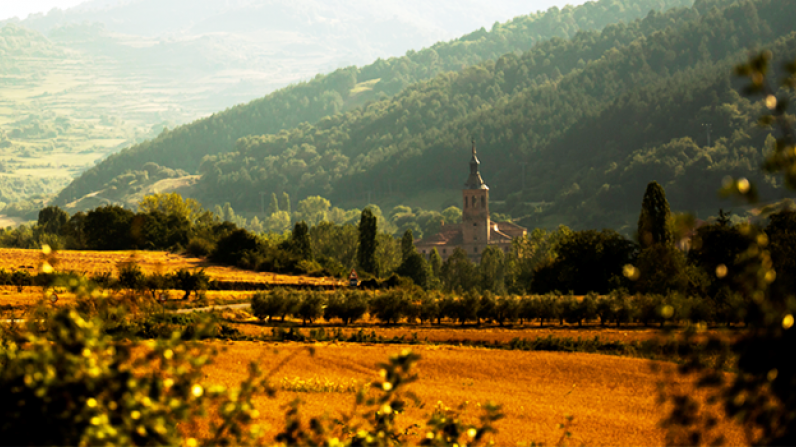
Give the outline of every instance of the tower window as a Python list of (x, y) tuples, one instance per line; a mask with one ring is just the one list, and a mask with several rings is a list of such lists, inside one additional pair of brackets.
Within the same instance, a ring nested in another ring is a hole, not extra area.
[(446, 248), (443, 248), (442, 252), (444, 253), (442, 254), (446, 254), (447, 251)]
[(472, 196), (472, 206), (475, 207), (476, 205), (476, 197), (474, 196)]
[(476, 247), (474, 247), (474, 252), (477, 253), (478, 252), (478, 248)]
[(477, 227), (477, 223), (473, 223), (474, 228), (476, 225)]
[(465, 197), (464, 204), (464, 205), (465, 210), (468, 206), (468, 202), (466, 198)]
[(485, 196), (481, 196), (481, 203), (482, 207), (485, 206)]
[(474, 236), (474, 240), (477, 240), (477, 236)]

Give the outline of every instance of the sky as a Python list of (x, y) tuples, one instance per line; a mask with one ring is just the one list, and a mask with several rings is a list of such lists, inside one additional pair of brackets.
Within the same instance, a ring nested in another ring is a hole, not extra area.
[[(85, 2), (87, 0), (0, 0), (0, 20), (4, 20), (13, 17), (17, 17), (22, 20), (31, 14), (42, 12), (45, 13), (54, 8), (66, 9)], [(570, 4), (581, 4), (586, 0), (529, 0), (527, 11), (545, 10), (554, 4), (560, 7)]]
[(47, 12), (54, 8), (66, 9), (78, 5), (86, 0), (0, 0), (0, 20), (8, 19), (15, 16), (21, 19), (26, 18), (29, 14), (41, 12)]

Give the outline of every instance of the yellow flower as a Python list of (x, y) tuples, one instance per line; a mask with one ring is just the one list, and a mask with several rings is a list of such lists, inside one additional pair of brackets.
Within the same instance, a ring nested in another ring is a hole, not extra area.
[(382, 387), (384, 391), (388, 391), (392, 390), (393, 386), (391, 382), (384, 382), (382, 386)]

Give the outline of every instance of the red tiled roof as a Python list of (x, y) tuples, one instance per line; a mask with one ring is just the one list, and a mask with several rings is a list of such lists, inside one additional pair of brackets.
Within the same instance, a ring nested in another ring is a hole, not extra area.
[(496, 222), (498, 225), (499, 230), (528, 230), (524, 227), (522, 227), (511, 222)]
[(461, 227), (460, 225), (455, 226), (451, 225), (445, 225), (439, 233), (422, 239), (416, 242), (416, 245), (438, 245), (459, 244), (463, 244), (463, 239)]

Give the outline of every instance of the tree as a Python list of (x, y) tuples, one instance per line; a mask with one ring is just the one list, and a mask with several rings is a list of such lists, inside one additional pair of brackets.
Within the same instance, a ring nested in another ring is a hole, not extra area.
[(504, 274), (504, 253), (500, 248), (493, 246), (489, 246), (482, 252), (481, 259), (479, 266), (480, 284), (480, 288), (482, 292), (489, 291), (497, 294), (501, 294), (505, 291)]
[(180, 216), (192, 224), (196, 223), (196, 221), (205, 211), (199, 202), (191, 198), (185, 199), (178, 193), (174, 192), (170, 193), (158, 193), (146, 196), (138, 203), (138, 212), (145, 214), (157, 211), (166, 215)]
[(44, 232), (54, 234), (63, 234), (61, 233), (67, 229), (65, 227), (69, 220), (69, 214), (61, 209), (57, 206), (48, 206), (39, 211), (38, 218), (38, 225)]
[(104, 250), (120, 250), (129, 249), (132, 245), (130, 232), (131, 222), (134, 216), (133, 212), (112, 204), (104, 207), (100, 207), (88, 212), (83, 226), (87, 245), (89, 249)]
[(670, 208), (663, 187), (655, 181), (648, 183), (643, 199), (641, 211), (638, 223), (638, 237), (639, 243), (643, 249), (656, 244), (671, 245), (674, 243), (673, 237), (669, 228), (668, 224), (670, 216)]
[(476, 266), (469, 258), (466, 253), (461, 247), (457, 247), (454, 252), (443, 264), (441, 270), (441, 279), (445, 290), (450, 291), (461, 289), (462, 290), (470, 290), (477, 286), (478, 282), (478, 271)]
[(404, 233), (402, 237), (401, 244), (402, 258), (402, 262), (406, 262), (406, 261), (411, 254), (416, 252), (415, 247), (413, 242), (414, 240), (412, 230), (408, 229)]
[(438, 251), (436, 247), (431, 250), (429, 262), (433, 275), (437, 278), (439, 278), (441, 274), (441, 270), (443, 262), (441, 256)]
[(295, 224), (293, 232), (291, 236), (290, 245), (291, 251), (304, 260), (312, 260), (313, 256), (309, 228), (306, 222), (300, 221)]
[(270, 204), (267, 212), (267, 216), (270, 216), (279, 211), (279, 203), (277, 198), (276, 193), (272, 193), (271, 198)]
[(376, 252), (378, 247), (377, 240), (377, 219), (368, 207), (362, 211), (358, 229), (359, 231), (359, 244), (357, 254), (357, 261), (361, 271), (379, 277), (379, 271), (376, 259)]
[(287, 192), (283, 192), (282, 197), (282, 202), (280, 208), (284, 211), (289, 215), (291, 214), (291, 203), (289, 194)]
[(396, 271), (397, 274), (411, 279), (417, 285), (424, 288), (428, 287), (430, 273), (430, 269), (424, 257), (415, 251), (412, 251), (408, 256), (401, 264)]

